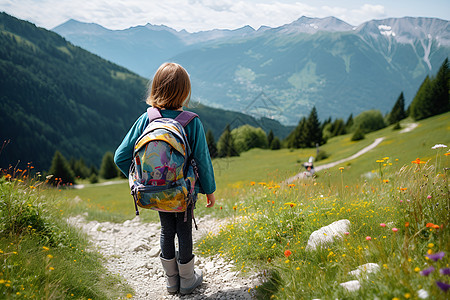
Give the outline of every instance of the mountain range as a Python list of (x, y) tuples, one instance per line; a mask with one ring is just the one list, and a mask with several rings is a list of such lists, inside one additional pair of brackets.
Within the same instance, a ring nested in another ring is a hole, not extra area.
[[(257, 30), (247, 26), (234, 30), (215, 30), (192, 33), (175, 30), (166, 26), (147, 25), (133, 27), (123, 30), (110, 30), (98, 25), (70, 20), (52, 29), (73, 43), (148, 78), (154, 73), (159, 65), (166, 61), (175, 61), (185, 66), (192, 78), (194, 99), (206, 105), (234, 110), (278, 120), (285, 124), (295, 124), (315, 106), (321, 119), (329, 117), (345, 118), (369, 109), (378, 109), (385, 113), (390, 109), (401, 92), (405, 95), (406, 104), (410, 103), (426, 75), (433, 75), (450, 52), (450, 21), (433, 18), (414, 18), (410, 17), (368, 21), (356, 27), (334, 17), (320, 18), (301, 17), (296, 21), (276, 28), (262, 27)], [(263, 94), (267, 105), (262, 108), (253, 103)]]
[[(103, 155), (108, 151), (114, 151), (133, 123), (145, 110), (147, 106), (144, 101), (148, 80), (118, 65), (104, 59), (72, 44), (54, 32), (39, 28), (33, 24), (16, 18), (5, 13), (0, 13), (0, 141), (0, 168), (6, 168), (10, 165), (22, 168), (30, 161), (37, 170), (48, 170), (55, 151), (59, 150), (66, 158), (83, 158), (87, 164), (99, 167)], [(199, 115), (206, 130), (211, 130), (217, 139), (228, 123), (233, 128), (245, 124), (261, 127), (268, 132), (272, 130), (276, 136), (283, 138), (287, 136), (292, 128), (284, 126), (277, 121), (263, 118), (257, 119), (239, 112), (227, 111), (193, 103), (192, 110)]]

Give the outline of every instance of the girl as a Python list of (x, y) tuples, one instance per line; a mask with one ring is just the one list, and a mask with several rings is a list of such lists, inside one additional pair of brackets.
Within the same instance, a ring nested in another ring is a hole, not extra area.
[[(193, 245), (192, 236), (192, 209), (187, 208), (189, 222), (184, 222), (185, 212), (178, 213), (158, 212), (161, 224), (161, 235), (160, 239), (161, 253), (160, 258), (165, 273), (167, 290), (172, 294), (178, 291), (182, 294), (189, 294), (202, 283), (203, 278), (201, 270), (194, 270), (194, 256), (192, 252)], [(155, 74), (146, 100), (147, 104), (159, 109), (164, 118), (175, 118), (183, 111), (183, 106), (187, 106), (191, 93), (191, 86), (189, 76), (183, 67), (174, 63), (163, 63)], [(194, 118), (185, 128), (189, 144), (198, 167), (199, 179), (196, 184), (195, 191), (206, 194), (207, 198), (206, 207), (213, 207), (215, 203), (214, 191), (216, 190), (214, 175), (209, 152), (202, 123), (199, 118)], [(143, 113), (137, 120), (131, 128), (116, 151), (114, 159), (116, 164), (123, 173), (128, 177), (128, 171), (132, 162), (134, 143), (148, 125), (149, 121), (147, 113)], [(175, 250), (175, 234), (178, 239), (179, 248), (177, 254)]]

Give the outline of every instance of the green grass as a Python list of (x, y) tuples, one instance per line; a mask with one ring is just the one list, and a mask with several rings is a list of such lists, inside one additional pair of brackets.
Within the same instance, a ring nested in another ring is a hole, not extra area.
[[(224, 207), (225, 214), (237, 217), (217, 233), (210, 233), (199, 245), (198, 252), (204, 255), (220, 255), (232, 260), (244, 276), (248, 272), (265, 272), (267, 276), (263, 284), (254, 290), (259, 299), (337, 299), (371, 299), (378, 296), (384, 299), (394, 299), (417, 298), (419, 289), (425, 289), (433, 299), (443, 298), (444, 294), (436, 285), (436, 281), (447, 281), (446, 277), (438, 272), (443, 268), (448, 268), (450, 251), (448, 221), (448, 211), (450, 207), (447, 173), (436, 172), (433, 164), (414, 165), (410, 162), (406, 166), (398, 165), (385, 170), (385, 181), (375, 178), (348, 182), (344, 177), (341, 184), (328, 185), (320, 181), (307, 180), (290, 185), (278, 185), (274, 183), (249, 184), (239, 189), (239, 196), (231, 199), (235, 205)], [(311, 233), (321, 227), (345, 218), (351, 222), (349, 234), (317, 251), (306, 251), (306, 244)], [(380, 267), (380, 271), (361, 281), (362, 289), (354, 293), (348, 292), (338, 285), (356, 278), (347, 273), (366, 263), (377, 263)], [(436, 253), (442, 251), (446, 253), (443, 259), (434, 262), (426, 258), (427, 253)], [(431, 266), (437, 270), (427, 277), (419, 273)], [(429, 228), (428, 223), (438, 224), (439, 229)], [(286, 258), (286, 249), (293, 254)], [(446, 168), (450, 167), (450, 162), (445, 162)], [(341, 181), (339, 172), (336, 180)]]
[(25, 298), (38, 299), (113, 299), (124, 298), (132, 290), (118, 278), (108, 273), (103, 266), (103, 258), (91, 248), (86, 235), (82, 233), (77, 229), (67, 224), (64, 218), (67, 203), (57, 190), (47, 190), (42, 183), (30, 180), (20, 171), (18, 176), (3, 175), (0, 179), (0, 255), (1, 259), (0, 282), (0, 293), (4, 299), (21, 299)]

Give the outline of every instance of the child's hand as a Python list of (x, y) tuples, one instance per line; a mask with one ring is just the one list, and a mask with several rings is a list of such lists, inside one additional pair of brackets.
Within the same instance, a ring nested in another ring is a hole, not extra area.
[(206, 207), (208, 207), (209, 208), (214, 206), (215, 202), (215, 198), (214, 194), (209, 194), (205, 195), (207, 196), (207, 203)]

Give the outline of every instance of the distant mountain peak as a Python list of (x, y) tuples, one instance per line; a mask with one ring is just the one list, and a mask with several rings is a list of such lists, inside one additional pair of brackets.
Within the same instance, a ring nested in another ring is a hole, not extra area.
[(300, 32), (313, 34), (319, 31), (337, 32), (348, 31), (352, 30), (353, 26), (337, 18), (331, 16), (323, 18), (314, 18), (303, 16), (293, 22), (282, 26), (275, 29), (279, 32), (287, 34), (298, 33)]
[(53, 28), (52, 31), (56, 32), (61, 35), (66, 36), (64, 35), (69, 35), (74, 33), (79, 34), (102, 34), (106, 32), (111, 31), (110, 30), (98, 24), (94, 23), (87, 23), (83, 22), (73, 19), (69, 19), (69, 20)]

